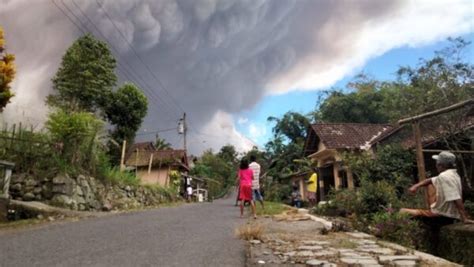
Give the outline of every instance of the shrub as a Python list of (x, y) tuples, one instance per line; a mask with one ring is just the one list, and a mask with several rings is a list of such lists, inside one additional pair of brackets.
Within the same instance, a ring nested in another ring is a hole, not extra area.
[(421, 228), (418, 222), (411, 219), (409, 215), (398, 213), (400, 212), (394, 212), (390, 209), (379, 212), (373, 215), (372, 220), (372, 231), (374, 235), (383, 239), (391, 241), (410, 247), (414, 248), (419, 247), (419, 238), (421, 235)]
[(466, 212), (470, 215), (471, 218), (474, 218), (474, 202), (470, 201), (471, 200), (466, 200), (464, 203), (465, 208)]
[(288, 200), (291, 194), (291, 189), (290, 185), (277, 183), (272, 183), (269, 188), (265, 190), (265, 199), (269, 201), (279, 202)]
[(106, 167), (102, 169), (102, 173), (100, 174), (100, 178), (112, 184), (137, 186), (140, 182), (139, 178), (135, 176), (135, 174), (128, 172), (122, 172), (116, 167)]
[(360, 190), (359, 191), (360, 196), (359, 197), (360, 205), (356, 211), (356, 213), (361, 214), (371, 214), (376, 213), (383, 210), (387, 208), (398, 207), (399, 205), (397, 197), (394, 186), (385, 181), (379, 181), (375, 182), (367, 181), (362, 181)]

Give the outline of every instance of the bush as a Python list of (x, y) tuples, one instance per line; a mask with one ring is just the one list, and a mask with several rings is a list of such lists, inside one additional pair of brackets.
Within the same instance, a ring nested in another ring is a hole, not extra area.
[(269, 188), (265, 189), (265, 199), (269, 201), (279, 202), (284, 201), (288, 201), (289, 198), (291, 194), (291, 189), (290, 185), (277, 183), (272, 183)]
[(385, 181), (379, 181), (375, 182), (367, 181), (362, 181), (360, 190), (359, 191), (359, 205), (357, 208), (356, 213), (361, 214), (373, 214), (383, 210), (387, 208), (399, 207), (398, 201), (394, 186)]
[(390, 208), (386, 211), (382, 211), (377, 213), (373, 215), (372, 220), (372, 226), (371, 228), (374, 235), (381, 238), (386, 240), (395, 242), (409, 247), (416, 248), (420, 246), (419, 242), (419, 238), (421, 235), (421, 228), (418, 222), (411, 219), (409, 215), (398, 213), (400, 212), (394, 212)]
[(470, 218), (474, 218), (474, 202), (470, 201), (471, 200), (466, 200), (464, 203), (465, 208), (466, 212), (470, 215)]
[(139, 178), (135, 176), (135, 174), (128, 172), (122, 172), (116, 167), (105, 167), (100, 174), (100, 178), (101, 178), (105, 181), (112, 183), (110, 184), (124, 185), (137, 186), (141, 183)]

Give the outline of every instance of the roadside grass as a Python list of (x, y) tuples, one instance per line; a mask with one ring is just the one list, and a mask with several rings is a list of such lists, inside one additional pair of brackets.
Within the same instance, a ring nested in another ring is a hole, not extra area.
[(275, 215), (283, 213), (283, 212), (292, 209), (289, 206), (281, 203), (275, 202), (264, 201), (265, 209), (264, 208), (263, 210), (261, 205), (257, 200), (256, 204), (257, 210), (257, 215)]
[(238, 227), (235, 231), (236, 236), (241, 239), (249, 241), (250, 240), (261, 240), (262, 237), (264, 232), (264, 227), (260, 224), (247, 223), (247, 224)]

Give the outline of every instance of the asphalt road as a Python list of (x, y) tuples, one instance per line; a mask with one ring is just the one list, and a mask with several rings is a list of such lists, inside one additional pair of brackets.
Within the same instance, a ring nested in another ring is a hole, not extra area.
[(235, 197), (202, 204), (189, 204), (173, 207), (107, 216), (62, 224), (50, 225), (36, 229), (24, 230), (17, 232), (0, 233), (0, 266), (138, 266), (245, 266), (244, 243), (234, 237), (234, 228), (246, 221), (238, 218), (239, 214), (238, 208), (233, 206)]

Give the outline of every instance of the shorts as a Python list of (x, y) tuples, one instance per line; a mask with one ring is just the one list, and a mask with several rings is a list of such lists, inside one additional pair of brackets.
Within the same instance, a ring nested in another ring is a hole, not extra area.
[(308, 199), (313, 200), (317, 199), (316, 198), (316, 192), (309, 192), (308, 190), (307, 195)]
[(253, 200), (256, 201), (263, 201), (263, 197), (262, 194), (261, 194), (259, 189), (254, 189), (252, 190), (253, 192)]
[(240, 186), (239, 191), (239, 200), (244, 201), (251, 201), (252, 199), (252, 190), (250, 185), (248, 186)]

